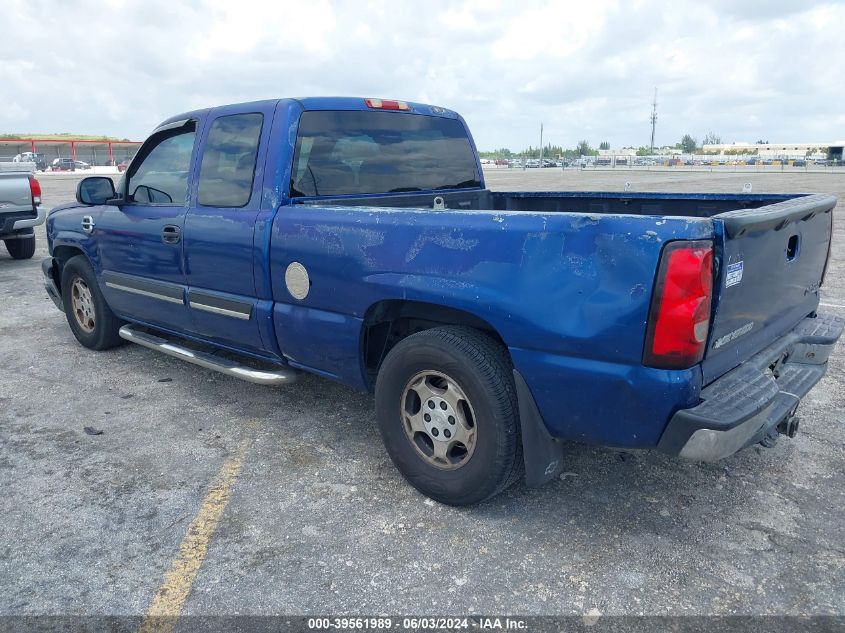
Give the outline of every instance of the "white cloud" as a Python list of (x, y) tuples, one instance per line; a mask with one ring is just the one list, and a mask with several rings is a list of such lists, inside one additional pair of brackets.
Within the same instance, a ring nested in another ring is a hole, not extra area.
[(409, 2), (325, 0), (270, 2), (199, 0), (190, 4), (160, 0), (57, 3), (46, 0), (15, 0), (4, 5), (5, 37), (0, 73), (5, 105), (0, 112), (0, 131), (102, 133), (141, 140), (161, 119), (188, 109), (254, 99), (325, 94), (390, 97), (441, 104), (465, 115), (481, 148), (535, 144), (540, 120), (544, 122), (547, 141), (570, 146), (582, 138), (616, 145), (645, 144), (651, 132), (648, 122), (653, 86), (659, 87), (658, 142), (676, 142), (686, 132), (700, 138), (711, 129), (727, 140), (827, 141), (842, 137), (845, 57), (841, 52), (841, 25), (845, 23), (845, 4), (762, 0), (582, 2), (578, 3), (488, 0)]

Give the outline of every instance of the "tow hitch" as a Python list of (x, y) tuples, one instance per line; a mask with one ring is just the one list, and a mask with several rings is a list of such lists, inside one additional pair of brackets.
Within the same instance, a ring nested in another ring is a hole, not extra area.
[(770, 428), (759, 442), (763, 446), (767, 448), (771, 448), (775, 446), (780, 435), (785, 435), (790, 438), (794, 438), (797, 433), (799, 428), (800, 418), (795, 413), (794, 409), (785, 419), (778, 424), (776, 428)]
[(799, 428), (800, 418), (793, 413), (780, 423), (777, 428), (779, 434), (787, 435), (789, 438), (793, 438), (797, 433)]

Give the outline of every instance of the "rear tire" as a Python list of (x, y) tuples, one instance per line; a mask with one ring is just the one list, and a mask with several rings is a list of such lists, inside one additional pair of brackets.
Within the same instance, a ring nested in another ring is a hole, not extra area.
[(117, 332), (124, 323), (116, 317), (107, 304), (100, 290), (91, 264), (84, 255), (78, 255), (68, 260), (62, 270), (61, 279), (62, 299), (66, 317), (73, 334), (82, 345), (90, 349), (103, 350), (118, 346), (124, 342)]
[(25, 237), (5, 240), (5, 245), (11, 257), (17, 260), (29, 259), (34, 256), (36, 244), (35, 235)]
[(408, 482), (428, 497), (449, 505), (467, 505), (484, 501), (503, 491), (521, 477), (524, 469), (518, 407), (510, 359), (506, 349), (488, 335), (469, 327), (445, 326), (423, 331), (403, 339), (388, 354), (379, 371), (376, 387), (376, 411), (382, 438), (393, 462)]

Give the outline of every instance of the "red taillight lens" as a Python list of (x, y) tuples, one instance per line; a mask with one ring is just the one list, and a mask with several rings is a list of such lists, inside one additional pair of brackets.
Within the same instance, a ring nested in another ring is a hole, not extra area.
[(38, 180), (33, 176), (29, 176), (29, 180), (32, 200), (34, 205), (41, 205), (41, 197), (42, 193), (40, 184)]
[(649, 316), (643, 362), (647, 366), (668, 369), (683, 369), (691, 367), (702, 360), (709, 332), (711, 304), (713, 285), (713, 254), (712, 243), (703, 241), (692, 242), (678, 241), (667, 244), (663, 251)]
[(408, 103), (403, 101), (377, 99), (373, 98), (364, 99), (366, 105), (370, 108), (377, 109), (406, 111), (410, 110)]

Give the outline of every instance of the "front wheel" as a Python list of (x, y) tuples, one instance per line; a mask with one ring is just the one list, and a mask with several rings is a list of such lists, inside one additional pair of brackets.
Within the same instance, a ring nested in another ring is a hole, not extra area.
[(28, 259), (32, 258), (35, 252), (36, 242), (35, 235), (18, 238), (5, 240), (5, 245), (11, 257), (18, 260)]
[(62, 270), (61, 281), (62, 299), (67, 321), (74, 335), (83, 346), (96, 350), (105, 350), (119, 345), (123, 342), (118, 333), (122, 323), (110, 309), (98, 286), (95, 274), (88, 259), (81, 254), (68, 260)]
[(379, 426), (386, 447), (395, 465), (409, 482), (424, 494), (440, 502), (452, 505), (469, 505), (493, 497), (516, 481), (523, 472), (522, 449), (517, 399), (509, 357), (505, 348), (483, 332), (468, 327), (446, 326), (423, 331), (403, 339), (389, 352), (380, 369), (376, 387), (376, 407)]

